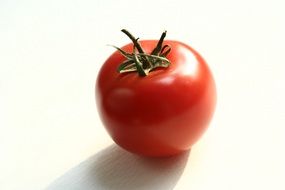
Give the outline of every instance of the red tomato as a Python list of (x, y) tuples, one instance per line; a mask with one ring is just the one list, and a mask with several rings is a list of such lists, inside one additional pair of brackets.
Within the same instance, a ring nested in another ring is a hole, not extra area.
[[(114, 52), (106, 61), (103, 65), (98, 75), (96, 83), (96, 97), (98, 112), (105, 127), (112, 138), (118, 145), (127, 150), (134, 153), (147, 156), (168, 156), (180, 153), (191, 148), (194, 143), (198, 140), (205, 131), (212, 117), (215, 108), (216, 100), (216, 93), (215, 84), (211, 72), (204, 59), (194, 49), (187, 45), (178, 41), (167, 40), (162, 43), (170, 46), (171, 50), (166, 57), (171, 63), (167, 68), (157, 68), (149, 72), (147, 76), (140, 76), (137, 72), (119, 73), (116, 68), (127, 59), (118, 51)], [(150, 54), (157, 45), (158, 40), (145, 40), (140, 42), (142, 48), (145, 52)], [(130, 53), (134, 52), (134, 46), (131, 42), (120, 49)]]

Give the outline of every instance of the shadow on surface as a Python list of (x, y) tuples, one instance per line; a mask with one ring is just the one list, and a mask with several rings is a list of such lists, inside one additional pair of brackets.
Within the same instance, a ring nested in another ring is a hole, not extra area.
[(150, 158), (142, 157), (129, 153), (115, 145), (112, 145), (94, 155), (69, 171), (49, 185), (45, 190), (61, 190), (65, 189), (74, 190), (142, 190), (172, 190), (178, 181), (183, 171), (188, 159), (189, 151), (179, 155), (165, 158)]

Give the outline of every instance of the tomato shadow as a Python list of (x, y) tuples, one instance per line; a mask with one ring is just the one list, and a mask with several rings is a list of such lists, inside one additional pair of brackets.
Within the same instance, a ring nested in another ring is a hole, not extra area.
[(69, 171), (49, 185), (45, 190), (60, 190), (64, 189), (81, 190), (135, 190), (173, 190), (183, 172), (189, 156), (190, 150), (179, 155), (165, 158), (148, 158), (135, 155), (128, 152), (115, 145), (112, 145), (94, 155)]

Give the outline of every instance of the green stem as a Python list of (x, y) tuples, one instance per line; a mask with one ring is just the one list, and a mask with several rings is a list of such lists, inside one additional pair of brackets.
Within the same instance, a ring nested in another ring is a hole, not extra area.
[(130, 32), (125, 29), (120, 30), (127, 35), (132, 41), (139, 53), (144, 53), (144, 52), (141, 46), (138, 41), (139, 40), (135, 38)]
[(163, 41), (166, 36), (166, 31), (163, 32), (156, 46), (151, 53), (152, 54), (146, 54), (142, 47), (138, 41), (138, 38), (136, 38), (129, 32), (125, 29), (120, 30), (127, 35), (131, 40), (133, 43), (133, 51), (132, 53), (128, 53), (121, 49), (115, 46), (114, 46), (126, 59), (118, 68), (118, 72), (121, 73), (132, 72), (137, 71), (140, 77), (141, 76), (146, 76), (150, 73), (149, 72), (159, 67), (166, 68), (170, 65), (170, 62), (166, 57), (169, 53), (171, 49), (169, 45), (164, 45), (163, 47)]
[(134, 51), (133, 55), (135, 64), (138, 72), (139, 76), (146, 76), (147, 74), (144, 69), (143, 66), (143, 64), (139, 61), (138, 56), (135, 52), (135, 48), (134, 46)]
[[(125, 29), (120, 30), (127, 35), (132, 41), (134, 45), (138, 51), (138, 52), (143, 54), (145, 53), (143, 49), (138, 41), (139, 38), (135, 38), (130, 32)], [(142, 64), (143, 68), (146, 68), (154, 66), (152, 64), (147, 57), (142, 57)]]
[(161, 36), (159, 41), (158, 42), (156, 47), (151, 53), (151, 55), (158, 55), (162, 48), (162, 44), (165, 37), (166, 37), (166, 32), (168, 31), (164, 31)]

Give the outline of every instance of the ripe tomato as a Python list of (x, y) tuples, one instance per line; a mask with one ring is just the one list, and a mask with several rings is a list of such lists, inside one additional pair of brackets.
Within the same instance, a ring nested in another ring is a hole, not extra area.
[[(104, 63), (98, 75), (96, 83), (96, 99), (98, 111), (102, 121), (105, 127), (112, 138), (118, 145), (127, 150), (134, 153), (147, 156), (167, 156), (174, 155), (189, 149), (199, 139), (206, 129), (212, 117), (215, 108), (216, 100), (216, 93), (215, 84), (211, 72), (204, 59), (193, 48), (179, 41), (165, 40), (163, 44), (168, 44), (162, 47), (162, 41), (166, 33), (161, 37), (160, 41), (156, 40), (144, 40), (139, 42), (128, 33), (122, 30), (132, 39), (135, 45), (131, 43), (124, 46), (120, 49), (112, 54)], [(150, 60), (156, 62), (159, 55), (163, 58), (160, 61), (160, 66), (152, 70), (146, 65), (141, 64), (139, 69), (137, 63), (145, 62)], [(134, 63), (127, 69), (120, 72), (116, 71), (123, 61), (125, 63), (132, 58), (137, 59), (129, 62)], [(158, 45), (161, 55), (156, 51), (153, 57), (149, 56)], [(145, 70), (145, 73), (135, 71), (140, 69)], [(171, 64), (165, 64), (168, 60)], [(141, 48), (143, 52), (138, 49)]]

